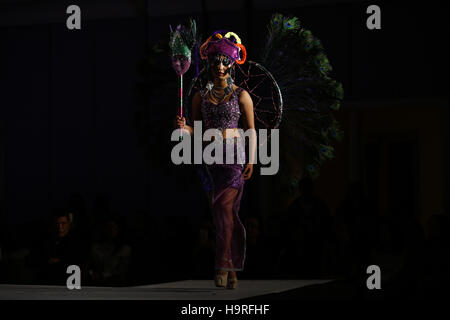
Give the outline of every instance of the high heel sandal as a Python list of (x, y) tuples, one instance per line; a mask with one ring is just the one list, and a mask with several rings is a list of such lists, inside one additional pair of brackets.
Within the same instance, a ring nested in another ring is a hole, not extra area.
[(228, 272), (224, 274), (216, 274), (215, 277), (215, 283), (216, 287), (226, 287), (227, 285), (228, 276)]
[(237, 277), (228, 277), (227, 282), (226, 289), (236, 289), (238, 284), (238, 280)]

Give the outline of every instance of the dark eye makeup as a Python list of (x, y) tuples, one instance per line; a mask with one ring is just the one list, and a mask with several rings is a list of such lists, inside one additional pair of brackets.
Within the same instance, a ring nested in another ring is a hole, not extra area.
[(227, 57), (223, 57), (217, 56), (215, 58), (211, 60), (211, 64), (215, 66), (217, 66), (221, 63), (226, 67), (228, 67), (231, 63), (231, 59)]

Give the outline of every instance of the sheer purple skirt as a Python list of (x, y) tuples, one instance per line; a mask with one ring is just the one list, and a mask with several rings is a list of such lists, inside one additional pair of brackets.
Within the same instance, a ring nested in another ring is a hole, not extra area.
[[(243, 224), (240, 219), (238, 214), (244, 185), (243, 171), (245, 160), (245, 145), (241, 139), (224, 139), (223, 150), (223, 164), (202, 165), (198, 166), (199, 174), (205, 191), (212, 191), (212, 207), (213, 219), (216, 231), (216, 243), (215, 270), (238, 271), (243, 270), (244, 262), (246, 254), (246, 232)], [(230, 151), (234, 153), (233, 160), (233, 164), (226, 164), (226, 154), (230, 154)]]

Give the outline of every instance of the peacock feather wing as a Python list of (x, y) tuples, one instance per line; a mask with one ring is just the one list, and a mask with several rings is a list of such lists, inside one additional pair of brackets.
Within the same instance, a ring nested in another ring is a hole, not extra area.
[[(276, 80), (281, 91), (283, 99), (283, 113), (280, 125), (280, 170), (282, 174), (282, 178), (291, 189), (301, 177), (306, 175), (316, 179), (320, 173), (320, 167), (328, 160), (333, 158), (335, 153), (334, 144), (342, 139), (343, 133), (332, 112), (339, 110), (343, 95), (343, 88), (341, 83), (331, 78), (330, 74), (332, 67), (320, 40), (313, 35), (311, 31), (302, 27), (300, 21), (297, 17), (287, 17), (276, 12), (271, 18), (267, 26), (268, 32), (261, 58), (261, 62), (271, 73)], [(298, 162), (294, 163), (292, 159), (294, 154)]]

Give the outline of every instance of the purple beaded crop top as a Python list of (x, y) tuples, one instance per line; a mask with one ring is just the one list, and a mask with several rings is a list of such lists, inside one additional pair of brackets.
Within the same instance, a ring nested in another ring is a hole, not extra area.
[(201, 107), (201, 111), (204, 128), (205, 130), (213, 128), (222, 130), (229, 128), (238, 128), (238, 122), (241, 115), (239, 104), (239, 97), (241, 92), (245, 89), (238, 87), (229, 99), (225, 102), (220, 103), (216, 105), (207, 99), (206, 95), (207, 91), (206, 89), (200, 90), (200, 94), (202, 98)]

